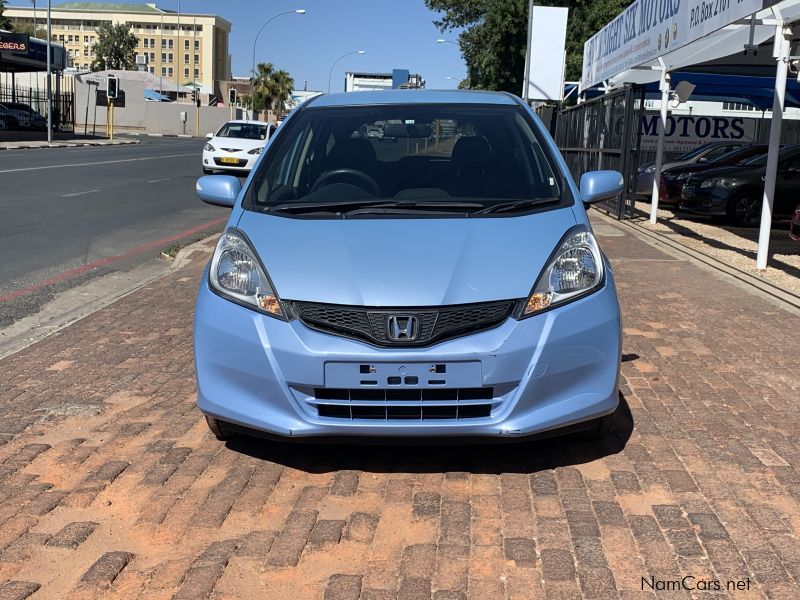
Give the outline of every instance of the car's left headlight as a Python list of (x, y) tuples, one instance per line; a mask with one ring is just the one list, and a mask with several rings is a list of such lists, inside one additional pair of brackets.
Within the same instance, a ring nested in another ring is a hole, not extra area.
[(209, 152), (214, 152), (216, 148), (209, 143), (206, 143), (204, 149)]
[(604, 266), (602, 254), (592, 233), (585, 226), (576, 226), (565, 235), (537, 280), (529, 297), (519, 303), (516, 312), (517, 318), (525, 318), (576, 299), (599, 289), (604, 282)]
[(721, 177), (712, 177), (701, 182), (700, 187), (703, 188), (711, 188), (718, 187), (726, 189), (734, 187), (738, 184), (737, 180), (731, 178)]
[(211, 288), (220, 295), (246, 307), (285, 320), (285, 312), (264, 267), (252, 246), (243, 233), (233, 228), (225, 232), (218, 242), (210, 265), (209, 278)]
[(682, 172), (684, 173), (680, 173), (674, 178), (679, 181), (683, 181), (688, 179), (693, 174), (690, 172)]
[(248, 154), (253, 155), (258, 155), (261, 153), (262, 149), (262, 147), (258, 147), (248, 151)]

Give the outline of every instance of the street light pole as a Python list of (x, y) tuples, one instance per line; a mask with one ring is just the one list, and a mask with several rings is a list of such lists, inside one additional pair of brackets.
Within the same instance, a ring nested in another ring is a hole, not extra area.
[(47, 58), (46, 62), (47, 74), (46, 88), (47, 100), (47, 131), (48, 143), (52, 143), (52, 109), (51, 86), (51, 72), (52, 68), (51, 61), (51, 53), (52, 49), (51, 44), (52, 33), (51, 28), (51, 0), (48, 0), (47, 9)]
[(365, 50), (356, 50), (358, 51), (349, 52), (339, 57), (333, 64), (330, 70), (329, 75), (327, 92), (330, 93), (332, 73), (337, 63), (343, 59), (348, 56), (357, 54), (362, 55), (360, 54), (365, 54)]
[(281, 16), (292, 14), (298, 14), (302, 15), (308, 12), (304, 9), (298, 9), (296, 10), (288, 11), (277, 14), (272, 17), (262, 24), (261, 28), (258, 31), (254, 39), (253, 45), (252, 60), (252, 65), (251, 72), (254, 78), (256, 74), (255, 69), (256, 51), (256, 47), (257, 41), (264, 28), (271, 22)]

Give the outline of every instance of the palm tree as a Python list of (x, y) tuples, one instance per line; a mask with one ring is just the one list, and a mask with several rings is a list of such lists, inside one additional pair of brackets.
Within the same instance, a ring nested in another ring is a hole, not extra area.
[(273, 73), (268, 86), (271, 107), (279, 116), (282, 115), (285, 109), (285, 102), (289, 99), (294, 88), (294, 80), (288, 72), (284, 70), (278, 70)]
[(268, 108), (270, 99), (269, 88), (271, 79), (275, 71), (273, 63), (258, 63), (255, 74), (251, 77), (251, 82), (253, 86), (252, 105), (252, 110), (255, 112)]

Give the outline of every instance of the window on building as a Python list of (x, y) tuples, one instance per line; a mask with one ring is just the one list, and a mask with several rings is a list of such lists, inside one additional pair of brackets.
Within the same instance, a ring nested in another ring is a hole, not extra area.
[(161, 43), (161, 45), (162, 49), (167, 47), (167, 40), (162, 38)]
[(88, 48), (84, 48), (84, 56), (87, 57), (89, 56), (89, 52)]
[(168, 48), (171, 49), (174, 47), (174, 41), (173, 39), (169, 39), (168, 41), (167, 39), (168, 44)]
[(155, 53), (153, 52), (151, 52), (149, 56), (150, 62), (155, 62)]
[(167, 76), (167, 68), (162, 66), (161, 71), (162, 76)]
[(199, 50), (200, 48), (200, 44), (199, 40), (195, 40), (194, 45), (195, 50)]
[(87, 43), (89, 42), (89, 37), (90, 36), (86, 35), (84, 37), (84, 42)]
[(150, 74), (154, 74), (154, 67), (150, 66), (148, 67), (148, 71)]
[(749, 104), (734, 102), (723, 102), (723, 110), (734, 111), (760, 111), (757, 107)]
[(186, 39), (188, 40), (184, 40), (184, 49), (187, 50), (190, 48), (190, 40)]
[(167, 61), (168, 63), (172, 63), (173, 61), (173, 53), (169, 53), (168, 55), (168, 59)]
[(163, 52), (162, 51), (161, 58), (161, 62), (163, 63), (167, 62), (167, 54)]
[(194, 76), (195, 78), (199, 78), (199, 70), (200, 69), (196, 68), (194, 70)]
[(194, 57), (194, 64), (197, 65), (198, 65), (200, 61), (198, 60), (200, 59), (199, 55), (195, 54)]
[(190, 62), (189, 58), (189, 54), (184, 54), (184, 63), (187, 64)]
[(184, 71), (184, 77), (188, 78), (190, 75), (190, 70), (189, 68), (185, 68)]
[(168, 76), (171, 77), (172, 77), (174, 72), (172, 67), (169, 67), (168, 70)]

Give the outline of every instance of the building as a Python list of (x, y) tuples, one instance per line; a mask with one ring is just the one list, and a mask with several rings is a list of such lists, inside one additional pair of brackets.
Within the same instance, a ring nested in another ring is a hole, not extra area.
[[(93, 46), (97, 41), (97, 29), (102, 23), (127, 24), (138, 40), (137, 55), (146, 57), (145, 71), (163, 79), (165, 88), (170, 84), (192, 85), (197, 83), (205, 93), (220, 94), (217, 82), (230, 79), (229, 38), (232, 24), (219, 16), (190, 13), (182, 13), (160, 8), (155, 4), (109, 4), (89, 2), (68, 2), (52, 8), (51, 21), (53, 39), (64, 45), (74, 67), (84, 71), (89, 70), (94, 59)], [(46, 19), (46, 10), (40, 8), (7, 6), (4, 13), (14, 25), (33, 24), (35, 16), (38, 30)]]
[(362, 91), (372, 91), (389, 89), (425, 88), (425, 81), (419, 74), (410, 74), (408, 70), (404, 69), (395, 69), (390, 73), (347, 72), (345, 78), (345, 92)]

